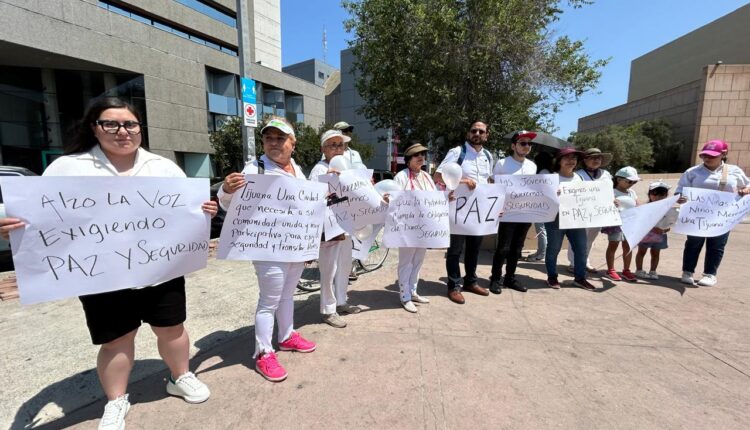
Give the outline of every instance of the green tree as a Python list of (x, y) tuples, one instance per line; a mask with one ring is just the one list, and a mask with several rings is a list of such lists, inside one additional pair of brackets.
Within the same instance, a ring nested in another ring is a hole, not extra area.
[(652, 146), (654, 162), (651, 172), (657, 173), (676, 172), (685, 170), (686, 166), (681, 155), (682, 142), (674, 140), (671, 123), (663, 119), (656, 120), (650, 120), (639, 123), (642, 134), (647, 137), (652, 141)]
[(603, 152), (613, 153), (613, 160), (608, 168), (612, 173), (624, 166), (631, 166), (642, 172), (648, 171), (654, 163), (651, 139), (643, 134), (640, 122), (627, 126), (613, 125), (595, 133), (578, 133), (572, 136), (572, 140), (576, 148), (583, 150), (594, 147), (599, 149)]
[(243, 162), (242, 145), (241, 147), (242, 137), (241, 131), (242, 119), (239, 117), (231, 117), (222, 125), (220, 129), (209, 134), (209, 141), (215, 152), (214, 156), (219, 172), (219, 176), (223, 177), (230, 173), (242, 170)]
[[(583, 51), (583, 43), (564, 36), (556, 37), (549, 27), (560, 16), (559, 0), (346, 0), (342, 3), (351, 15), (345, 26), (354, 37), (350, 45), (356, 58), (352, 68), (357, 77), (356, 86), (365, 103), (361, 111), (376, 128), (395, 128), (403, 141), (428, 140), (428, 136), (444, 138), (440, 152), (462, 140), (472, 119), (482, 119), (491, 125), (490, 147), (498, 144), (505, 131), (522, 128), (551, 130), (553, 116), (561, 106), (595, 87), (606, 60), (593, 60)], [(568, 4), (579, 7), (590, 2), (586, 0), (569, 0)]]

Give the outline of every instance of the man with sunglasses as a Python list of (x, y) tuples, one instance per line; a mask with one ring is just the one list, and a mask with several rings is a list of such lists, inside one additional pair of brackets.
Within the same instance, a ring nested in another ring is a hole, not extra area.
[[(503, 286), (522, 292), (526, 292), (527, 288), (518, 282), (515, 277), (516, 267), (521, 254), (527, 233), (531, 225), (530, 223), (508, 222), (500, 222), (498, 228), (497, 243), (492, 266), (492, 274), (490, 278), (490, 291), (495, 294), (501, 294)], [(493, 171), (494, 175), (532, 175), (537, 173), (537, 165), (527, 157), (532, 148), (532, 140), (536, 137), (536, 133), (527, 131), (518, 131), (511, 137), (511, 145), (512, 155), (497, 161)], [(502, 275), (502, 265), (506, 264), (506, 273), (504, 279)]]
[[(484, 147), (489, 136), (488, 125), (482, 121), (473, 122), (467, 135), (464, 144), (451, 149), (434, 174), (435, 183), (444, 184), (442, 177), (442, 168), (448, 163), (458, 163), (464, 172), (460, 183), (465, 184), (472, 190), (479, 184), (489, 183), (492, 172), (493, 159), (490, 153)], [(488, 296), (489, 292), (486, 288), (478, 287), (476, 269), (480, 247), (483, 236), (450, 235), (450, 245), (446, 255), (446, 266), (448, 277), (448, 298), (455, 303), (462, 304), (466, 301), (460, 291), (468, 291), (483, 296)], [(461, 277), (459, 261), (461, 254), (465, 247), (464, 261), (465, 277)]]

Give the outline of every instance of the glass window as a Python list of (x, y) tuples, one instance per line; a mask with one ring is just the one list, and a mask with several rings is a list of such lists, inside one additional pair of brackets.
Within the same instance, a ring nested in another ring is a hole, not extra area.
[(231, 14), (209, 5), (199, 0), (175, 0), (176, 2), (199, 12), (207, 16), (232, 27), (236, 28), (236, 18)]

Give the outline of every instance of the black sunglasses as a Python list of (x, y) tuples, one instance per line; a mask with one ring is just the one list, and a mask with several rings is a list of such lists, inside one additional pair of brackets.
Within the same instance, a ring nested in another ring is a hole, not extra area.
[(486, 133), (486, 130), (478, 129), (471, 129), (470, 132), (472, 134), (479, 134), (481, 135)]

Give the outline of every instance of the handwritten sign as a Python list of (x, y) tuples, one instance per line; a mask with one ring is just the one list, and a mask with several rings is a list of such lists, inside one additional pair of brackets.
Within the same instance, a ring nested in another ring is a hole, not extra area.
[(386, 220), (384, 238), (385, 247), (392, 248), (408, 247), (429, 248), (448, 248), (450, 240), (449, 205), (445, 194), (441, 191), (397, 191), (391, 193)]
[(589, 228), (594, 227), (617, 226), (622, 225), (619, 210), (614, 204), (614, 195), (613, 188), (607, 184), (595, 181), (575, 182), (560, 184), (559, 209), (559, 219), (560, 229)]
[(499, 215), (503, 207), (506, 193), (504, 185), (494, 184), (478, 184), (474, 190), (470, 190), (465, 184), (461, 184), (454, 192), (455, 200), (449, 202), (450, 214), (450, 224), (451, 234), (456, 234), (474, 236), (482, 236), (496, 233), (500, 219)]
[(621, 228), (628, 242), (633, 247), (641, 241), (651, 229), (655, 227), (670, 210), (680, 196), (674, 196), (657, 201), (627, 209), (621, 212), (622, 226)]
[(277, 175), (246, 175), (247, 185), (240, 191), (234, 194), (222, 228), (217, 255), (218, 259), (271, 261), (278, 262), (300, 262), (318, 259), (326, 204), (326, 185), (319, 183)]
[(503, 185), (506, 190), (505, 202), (501, 222), (521, 222), (525, 223), (540, 222), (549, 222), (554, 220), (558, 213), (558, 202), (557, 191), (559, 183), (559, 175), (551, 174), (541, 174), (537, 175), (494, 175), (495, 184)]
[(331, 207), (332, 211), (336, 214), (340, 227), (351, 234), (369, 224), (383, 224), (385, 220), (385, 215), (388, 207), (371, 183), (373, 169), (354, 169), (343, 171), (339, 175), (329, 174), (319, 176), (319, 181), (327, 183), (329, 192), (334, 193), (341, 198), (345, 197), (347, 200)]
[(77, 296), (152, 285), (204, 268), (208, 257), (209, 216), (201, 210), (202, 203), (209, 200), (209, 184), (207, 179), (139, 177), (49, 177), (7, 177), (0, 180), (8, 216), (23, 219), (27, 227), (11, 232), (11, 240), (21, 303), (30, 304)]
[(683, 195), (689, 200), (681, 206), (680, 213), (674, 231), (681, 234), (703, 237), (714, 237), (722, 235), (734, 228), (750, 211), (750, 194), (741, 198), (735, 193), (693, 188), (683, 188)]

